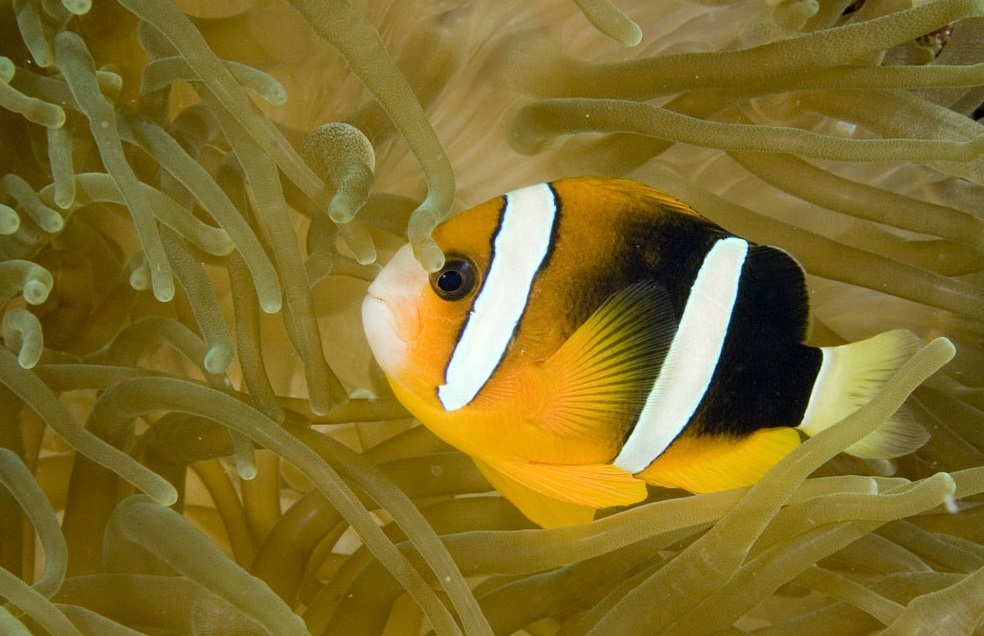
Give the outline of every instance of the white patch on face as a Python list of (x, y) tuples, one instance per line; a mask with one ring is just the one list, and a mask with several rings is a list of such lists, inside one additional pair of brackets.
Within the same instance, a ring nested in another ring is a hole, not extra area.
[(446, 411), (454, 411), (470, 403), (486, 383), (505, 354), (511, 339), (525, 310), (533, 280), (549, 250), (557, 210), (554, 192), (546, 183), (521, 189), (505, 195), (506, 200), (499, 231), (494, 238), (492, 260), (482, 288), (473, 305), (473, 309), (447, 367), (446, 384), (438, 388), (438, 395)]
[(421, 327), (421, 317), (418, 309), (421, 290), (429, 284), (427, 273), (414, 258), (411, 248), (408, 244), (398, 251), (369, 287), (362, 308), (363, 325), (371, 349), (382, 370), (392, 378), (404, 367), (409, 346), (418, 337)]
[(708, 389), (719, 359), (737, 296), (742, 267), (747, 256), (748, 242), (732, 236), (716, 242), (706, 256), (694, 282), (676, 334), (654, 385), (641, 412), (636, 425), (613, 464), (633, 474), (642, 471), (663, 453), (689, 422)]

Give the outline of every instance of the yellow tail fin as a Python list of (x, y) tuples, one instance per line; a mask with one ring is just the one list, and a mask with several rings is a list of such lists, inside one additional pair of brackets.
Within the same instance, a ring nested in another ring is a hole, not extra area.
[[(913, 355), (921, 342), (916, 335), (906, 330), (891, 330), (861, 341), (837, 347), (824, 347), (822, 365), (802, 423), (798, 428), (810, 437), (838, 422), (868, 402), (905, 361)], [(864, 458), (887, 459), (911, 453), (927, 442), (929, 435), (903, 407), (873, 432), (844, 451), (849, 454)]]

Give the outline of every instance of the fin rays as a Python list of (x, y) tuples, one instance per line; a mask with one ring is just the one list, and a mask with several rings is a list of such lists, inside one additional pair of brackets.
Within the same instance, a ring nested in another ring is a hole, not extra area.
[(555, 405), (544, 425), (549, 428), (612, 438), (610, 418), (614, 412), (637, 412), (644, 402), (672, 340), (675, 324), (668, 296), (662, 287), (652, 282), (642, 282), (630, 286), (610, 297), (564, 344), (544, 365), (556, 383)]
[(643, 500), (647, 495), (645, 482), (609, 464), (553, 465), (518, 460), (488, 461), (476, 460), (476, 464), (493, 485), (504, 494), (531, 519), (546, 527), (583, 523), (592, 519), (595, 509), (632, 504)]
[[(868, 402), (909, 358), (913, 355), (919, 344), (919, 338), (908, 331), (899, 329), (881, 333), (865, 340), (833, 348), (824, 348), (824, 360), (800, 430), (811, 436), (836, 423)], [(905, 410), (900, 410), (872, 433), (846, 449), (846, 453), (864, 458), (885, 459), (897, 457), (913, 452), (927, 441), (929, 435)]]

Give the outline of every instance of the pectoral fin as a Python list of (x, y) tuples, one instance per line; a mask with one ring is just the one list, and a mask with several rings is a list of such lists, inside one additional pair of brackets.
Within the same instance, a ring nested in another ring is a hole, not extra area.
[(631, 425), (644, 403), (671, 343), (676, 327), (676, 320), (666, 291), (659, 285), (648, 281), (632, 285), (611, 296), (580, 326), (543, 366), (551, 380), (552, 408), (542, 424), (545, 428), (587, 437), (599, 443), (611, 445), (614, 440), (620, 441), (627, 427)]

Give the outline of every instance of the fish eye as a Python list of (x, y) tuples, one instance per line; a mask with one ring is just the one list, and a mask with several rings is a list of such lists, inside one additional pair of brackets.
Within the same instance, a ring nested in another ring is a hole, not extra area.
[(462, 299), (469, 295), (476, 288), (477, 278), (475, 267), (469, 260), (458, 257), (451, 257), (446, 262), (443, 268), (431, 275), (430, 279), (431, 285), (437, 295), (444, 300), (455, 301)]

